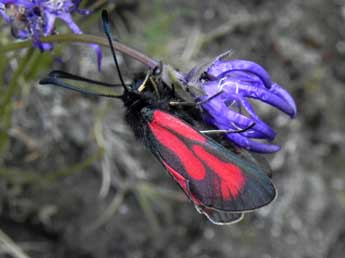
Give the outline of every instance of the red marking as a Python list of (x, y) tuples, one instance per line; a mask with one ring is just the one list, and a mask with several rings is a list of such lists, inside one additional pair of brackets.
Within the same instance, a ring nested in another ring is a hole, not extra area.
[(188, 190), (186, 179), (180, 174), (169, 165), (165, 162), (163, 160), (163, 163), (166, 168), (169, 172), (175, 179), (183, 189), (187, 192)]
[(157, 140), (163, 145), (177, 155), (184, 167), (186, 171), (193, 179), (198, 180), (203, 180), (206, 175), (206, 171), (204, 166), (202, 163), (184, 143), (176, 136), (172, 133), (166, 129), (160, 126), (156, 123), (149, 123), (149, 126)]
[(209, 166), (211, 170), (215, 172), (221, 179), (220, 186), (223, 199), (229, 199), (237, 197), (246, 180), (241, 169), (235, 165), (227, 162), (222, 161), (212, 154), (207, 152), (203, 147), (196, 145), (195, 144), (192, 148), (196, 155)]
[(189, 139), (203, 143), (207, 142), (206, 141), (206, 138), (197, 131), (190, 126), (174, 116), (171, 115), (165, 112), (159, 110), (155, 110), (154, 113), (152, 122), (164, 127), (168, 129), (170, 129), (184, 137)]
[(163, 161), (164, 166), (165, 166), (168, 171), (174, 178), (178, 183), (187, 195), (196, 205), (200, 205), (202, 204), (197, 198), (193, 196), (189, 189), (187, 184), (187, 180), (180, 174), (178, 172), (165, 162)]

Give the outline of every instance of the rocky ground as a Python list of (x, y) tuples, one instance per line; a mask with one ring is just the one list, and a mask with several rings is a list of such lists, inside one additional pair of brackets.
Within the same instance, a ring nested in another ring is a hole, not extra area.
[[(187, 71), (196, 64), (208, 60), (229, 49), (234, 49), (236, 58), (253, 60), (266, 68), (274, 80), (285, 87), (295, 99), (298, 107), (298, 118), (293, 120), (265, 106), (259, 106), (259, 112), (279, 133), (276, 141), (283, 146), (281, 152), (267, 156), (274, 173), (272, 178), (280, 194), (274, 203), (256, 213), (247, 215), (241, 223), (225, 227), (212, 225), (196, 212), (167, 174), (144, 147), (136, 141), (123, 119), (124, 109), (119, 101), (81, 97), (73, 93), (34, 85), (28, 98), (14, 114), (11, 144), (5, 159), (6, 166), (21, 171), (10, 183), (4, 180), (0, 184), (0, 228), (31, 257), (53, 258), (168, 257), (238, 257), (285, 258), (313, 257), (341, 258), (345, 251), (345, 125), (344, 121), (345, 103), (345, 2), (341, 0), (324, 1), (320, 0), (306, 1), (291, 0), (211, 1), (168, 1), (146, 0), (142, 1), (121, 1), (113, 13), (114, 31), (120, 39), (134, 47)], [(106, 55), (102, 74), (97, 73), (94, 54), (86, 47), (74, 46), (63, 51), (64, 70), (104, 80), (116, 81), (112, 59)], [(126, 59), (122, 64), (124, 73), (128, 78), (143, 67)], [(101, 28), (97, 23), (87, 32), (101, 35)], [(61, 63), (53, 65), (61, 69)]]

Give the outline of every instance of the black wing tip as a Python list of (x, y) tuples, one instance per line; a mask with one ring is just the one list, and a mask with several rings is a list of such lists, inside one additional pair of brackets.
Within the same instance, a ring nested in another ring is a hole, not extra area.
[(243, 212), (249, 212), (257, 210), (266, 206), (270, 204), (275, 200), (276, 200), (278, 195), (277, 190), (272, 181), (267, 177), (269, 181), (269, 184), (264, 186), (256, 191), (256, 195), (255, 198), (252, 198), (252, 207), (248, 207), (248, 209), (244, 209)]
[(265, 195), (262, 199), (262, 205), (258, 205), (260, 206), (254, 209), (258, 209), (260, 208), (268, 205), (274, 201), (277, 197), (278, 195), (277, 190), (272, 181), (270, 179), (270, 182), (269, 187), (265, 187), (261, 190)]
[(271, 181), (269, 187), (266, 187), (258, 191), (262, 194), (260, 197), (258, 195), (258, 201), (257, 201), (254, 199), (252, 207), (248, 207), (248, 209), (245, 209), (241, 212), (248, 212), (255, 211), (264, 207), (270, 204), (276, 200), (278, 196), (278, 193), (276, 188), (272, 182)]
[[(238, 195), (242, 196), (233, 199), (227, 200), (223, 200), (220, 205), (214, 204), (213, 201), (203, 200), (203, 203), (207, 204), (207, 208), (214, 210), (217, 210), (222, 212), (239, 213), (243, 213), (252, 212), (262, 208), (270, 204), (277, 199), (278, 193), (276, 188), (273, 183), (269, 179), (269, 183), (266, 182), (265, 186), (258, 188), (256, 184), (255, 187), (251, 187)], [(238, 200), (241, 199), (241, 201)]]

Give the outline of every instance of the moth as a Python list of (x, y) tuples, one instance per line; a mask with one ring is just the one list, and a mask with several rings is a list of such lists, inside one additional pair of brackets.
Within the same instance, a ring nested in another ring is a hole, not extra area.
[[(109, 93), (98, 93), (75, 86), (68, 82), (83, 82), (87, 84), (96, 84), (100, 87), (108, 89), (115, 85), (96, 81), (61, 71), (52, 71), (47, 78), (41, 80), (40, 84), (50, 84), (88, 94), (117, 98), (122, 100), (127, 109), (125, 117), (137, 137), (142, 140), (185, 194), (195, 206), (198, 212), (205, 215), (210, 221), (216, 224), (229, 224), (237, 222), (243, 218), (243, 214), (262, 207), (270, 203), (276, 197), (276, 190), (265, 168), (252, 156), (244, 152), (237, 153), (225, 147), (200, 131), (186, 120), (193, 121), (192, 117), (185, 119), (187, 113), (176, 105), (176, 97), (174, 93), (174, 89), (159, 79), (160, 67), (155, 67), (144, 79), (138, 80), (131, 85), (125, 85), (119, 72), (123, 90), (122, 96)], [(104, 25), (106, 34), (111, 45), (111, 35)], [(116, 66), (118, 67), (115, 51), (111, 47)], [(107, 15), (103, 13), (103, 23), (108, 24)], [(174, 105), (168, 105), (174, 99)]]

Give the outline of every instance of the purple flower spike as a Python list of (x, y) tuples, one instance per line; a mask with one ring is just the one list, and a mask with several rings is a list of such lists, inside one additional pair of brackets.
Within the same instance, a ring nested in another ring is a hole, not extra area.
[[(288, 115), (292, 118), (296, 117), (297, 111), (295, 102), (288, 92), (276, 83), (272, 82), (270, 76), (264, 68), (254, 62), (243, 60), (222, 60), (227, 53), (219, 57), (206, 68), (203, 73), (195, 73), (196, 69), (191, 71), (186, 78), (188, 84), (200, 87), (204, 92), (205, 96), (195, 96), (197, 100), (203, 101), (201, 105), (204, 111), (204, 120), (221, 130), (230, 130), (227, 136), (232, 142), (238, 146), (256, 152), (267, 153), (278, 152), (281, 146), (269, 143), (275, 138), (276, 134), (269, 125), (262, 121), (247, 98), (255, 99), (266, 103), (280, 110)], [(240, 133), (236, 133), (236, 131), (245, 129), (251, 127), (251, 128)], [(193, 74), (200, 74), (199, 78), (193, 77)]]
[[(55, 19), (62, 19), (72, 31), (74, 34), (82, 34), (82, 31), (74, 21), (71, 13), (76, 12), (83, 15), (91, 14), (89, 10), (80, 10), (79, 7), (81, 0), (0, 0), (0, 14), (6, 22), (12, 26), (13, 36), (20, 39), (26, 39), (31, 38), (33, 41), (33, 46), (43, 51), (51, 51), (53, 48), (53, 44), (40, 42), (40, 37), (47, 36), (55, 34)], [(101, 65), (101, 60), (102, 56), (100, 47), (96, 45), (91, 45), (96, 51), (98, 59), (98, 68), (100, 71)]]

